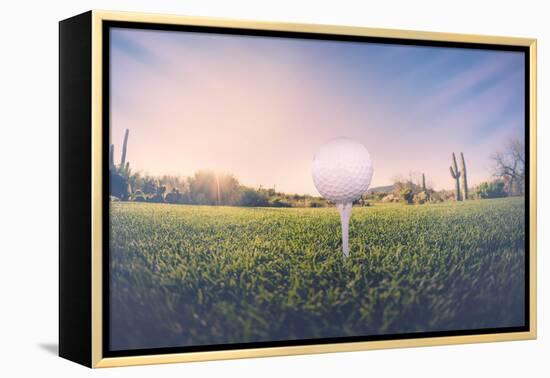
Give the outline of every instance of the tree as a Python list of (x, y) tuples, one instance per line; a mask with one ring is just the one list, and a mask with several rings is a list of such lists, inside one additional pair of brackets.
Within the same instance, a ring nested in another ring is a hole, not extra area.
[(189, 191), (192, 202), (198, 204), (221, 205), (234, 205), (239, 201), (240, 193), (240, 185), (238, 181), (233, 175), (216, 173), (211, 171), (197, 171), (193, 177), (189, 178)]
[(494, 176), (497, 178), (502, 180), (504, 184), (504, 190), (510, 195), (524, 195), (525, 179), (525, 148), (524, 143), (518, 140), (512, 140), (508, 145), (505, 150), (496, 153), (492, 155), (492, 159), (494, 162)]
[(242, 194), (240, 202), (241, 206), (253, 207), (268, 206), (269, 203), (267, 198), (264, 194), (259, 191), (252, 189), (245, 189)]

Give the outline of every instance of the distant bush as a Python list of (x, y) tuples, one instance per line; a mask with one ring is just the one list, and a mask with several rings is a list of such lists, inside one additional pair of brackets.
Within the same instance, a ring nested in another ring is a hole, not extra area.
[(292, 207), (292, 204), (289, 202), (281, 198), (275, 198), (269, 201), (269, 206), (276, 207)]
[(153, 195), (157, 193), (158, 187), (158, 180), (155, 179), (151, 177), (145, 177), (143, 181), (142, 187), (142, 191), (147, 195)]
[(241, 206), (254, 207), (268, 206), (269, 204), (267, 196), (254, 189), (245, 189), (242, 194), (239, 203)]
[(399, 196), (393, 193), (389, 193), (383, 197), (381, 201), (384, 203), (389, 203), (400, 202), (400, 200)]
[(181, 194), (180, 194), (178, 189), (177, 188), (173, 188), (172, 191), (167, 194), (166, 193), (165, 200), (166, 202), (175, 204), (179, 202), (181, 198)]
[(118, 173), (114, 171), (110, 171), (110, 194), (115, 197), (122, 200), (127, 200), (129, 196), (128, 184), (128, 180)]
[(477, 198), (481, 199), (498, 198), (505, 197), (507, 194), (505, 188), (505, 182), (498, 180), (490, 182), (484, 182), (477, 186), (475, 191)]
[(414, 193), (413, 202), (416, 204), (424, 204), (430, 201), (431, 197), (429, 192), (427, 191), (429, 190), (423, 190), (419, 192), (415, 194)]
[(188, 178), (189, 192), (189, 202), (200, 205), (234, 205), (238, 202), (240, 193), (240, 185), (238, 181), (233, 175), (229, 174), (218, 173), (206, 170), (196, 171), (195, 175)]
[(405, 186), (399, 191), (399, 195), (402, 201), (408, 204), (414, 203), (413, 202), (414, 196), (414, 192), (412, 188), (407, 186)]
[(161, 203), (165, 202), (165, 197), (166, 187), (164, 186), (157, 186), (156, 189), (155, 193), (150, 195), (146, 197), (147, 202), (156, 203)]
[(314, 208), (319, 208), (324, 207), (327, 205), (321, 200), (311, 200), (309, 203), (309, 207)]
[(386, 192), (376, 192), (374, 193), (370, 193), (364, 196), (365, 201), (366, 200), (377, 201), (382, 201), (384, 197), (385, 197), (390, 193)]
[[(247, 206), (278, 207), (292, 207), (296, 208), (313, 207), (327, 207), (327, 201), (322, 198), (307, 194), (290, 194), (276, 191), (275, 188), (254, 188), (241, 185), (237, 179), (231, 174), (202, 170), (189, 177), (167, 176), (156, 177), (140, 174), (139, 172), (133, 173), (129, 178), (128, 185), (134, 190), (134, 194), (130, 196), (130, 200), (140, 197), (138, 201), (142, 200), (141, 195), (145, 201), (155, 203), (189, 204), (200, 205)], [(124, 185), (121, 181), (119, 191), (124, 196), (123, 189)]]
[(419, 191), (419, 187), (410, 181), (398, 181), (394, 183), (393, 197), (385, 198), (389, 196), (383, 197), (387, 200), (384, 202), (394, 202), (395, 200), (408, 204), (413, 204), (415, 194)]
[(150, 196), (147, 198), (147, 202), (156, 203), (163, 203), (164, 201), (164, 196), (159, 194), (154, 194), (156, 195)]
[(193, 203), (199, 205), (205, 205), (212, 204), (214, 203), (210, 200), (209, 199), (205, 193), (204, 193), (198, 192), (200, 193), (195, 193), (193, 196)]
[(131, 194), (130, 199), (131, 200), (137, 202), (146, 202), (147, 198), (147, 197), (142, 191), (138, 189)]

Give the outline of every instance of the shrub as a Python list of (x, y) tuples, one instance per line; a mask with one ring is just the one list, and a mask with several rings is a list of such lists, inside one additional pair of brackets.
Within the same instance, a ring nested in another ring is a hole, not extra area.
[(147, 196), (140, 190), (139, 189), (135, 191), (130, 195), (130, 200), (137, 202), (144, 202), (147, 200)]
[(195, 193), (193, 197), (193, 203), (199, 205), (207, 205), (212, 204), (214, 203), (210, 200), (209, 199), (205, 193), (199, 192), (200, 193)]
[(127, 200), (129, 195), (128, 184), (128, 180), (118, 173), (114, 171), (110, 171), (110, 187), (111, 195), (116, 197), (122, 200)]
[(269, 201), (269, 206), (276, 207), (291, 207), (292, 205), (290, 202), (285, 200), (281, 198), (275, 198)]
[(143, 181), (142, 190), (145, 194), (149, 195), (153, 195), (157, 193), (158, 188), (158, 184), (157, 180), (151, 177), (145, 177)]
[(325, 203), (321, 200), (311, 200), (309, 203), (309, 207), (314, 208), (318, 208), (325, 207)]
[(377, 192), (371, 194), (366, 197), (367, 200), (379, 201), (383, 200), (383, 198), (387, 196), (388, 193), (384, 192)]
[(414, 193), (413, 189), (411, 187), (405, 186), (407, 187), (404, 187), (400, 190), (399, 195), (402, 201), (408, 204), (409, 204), (413, 203)]
[(389, 194), (388, 194), (382, 198), (382, 202), (384, 203), (388, 203), (399, 202), (399, 197), (392, 193), (391, 193)]
[(267, 197), (263, 194), (256, 190), (250, 189), (245, 189), (241, 195), (240, 204), (241, 206), (256, 207), (267, 206), (269, 205)]
[(147, 202), (156, 203), (163, 203), (164, 201), (164, 196), (160, 194), (156, 194), (147, 198)]
[[(393, 197), (397, 199), (399, 202), (403, 202), (407, 204), (412, 204), (414, 199), (414, 195), (419, 191), (417, 186), (413, 182), (409, 181), (398, 181), (394, 183)], [(393, 202), (393, 198), (392, 200), (389, 202)]]
[(498, 180), (490, 182), (484, 182), (479, 185), (476, 189), (476, 196), (481, 199), (498, 198), (504, 197), (507, 195), (505, 189), (505, 182)]
[(173, 188), (172, 191), (167, 194), (166, 193), (165, 200), (166, 202), (171, 203), (178, 203), (180, 199), (181, 196), (178, 189), (177, 188)]
[(424, 204), (430, 201), (431, 197), (431, 196), (428, 190), (424, 190), (415, 194), (413, 198), (413, 202), (416, 204)]

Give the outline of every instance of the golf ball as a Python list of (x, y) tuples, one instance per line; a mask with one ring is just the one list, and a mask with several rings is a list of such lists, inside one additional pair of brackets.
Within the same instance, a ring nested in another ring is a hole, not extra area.
[(313, 160), (312, 167), (312, 175), (315, 186), (321, 195), (325, 198), (333, 202), (339, 204), (350, 203), (358, 199), (366, 192), (370, 185), (373, 173), (373, 167), (369, 152), (362, 144), (355, 140), (347, 138), (337, 138), (322, 145)]

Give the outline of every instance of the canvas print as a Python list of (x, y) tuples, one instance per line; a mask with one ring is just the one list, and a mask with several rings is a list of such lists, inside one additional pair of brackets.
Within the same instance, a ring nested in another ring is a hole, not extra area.
[(108, 345), (109, 351), (133, 351), (171, 348), (261, 345), (265, 343), (361, 340), (381, 338), (508, 331), (526, 326), (526, 191), (525, 53), (500, 49), (338, 40), (112, 27), (109, 34), (109, 159)]

